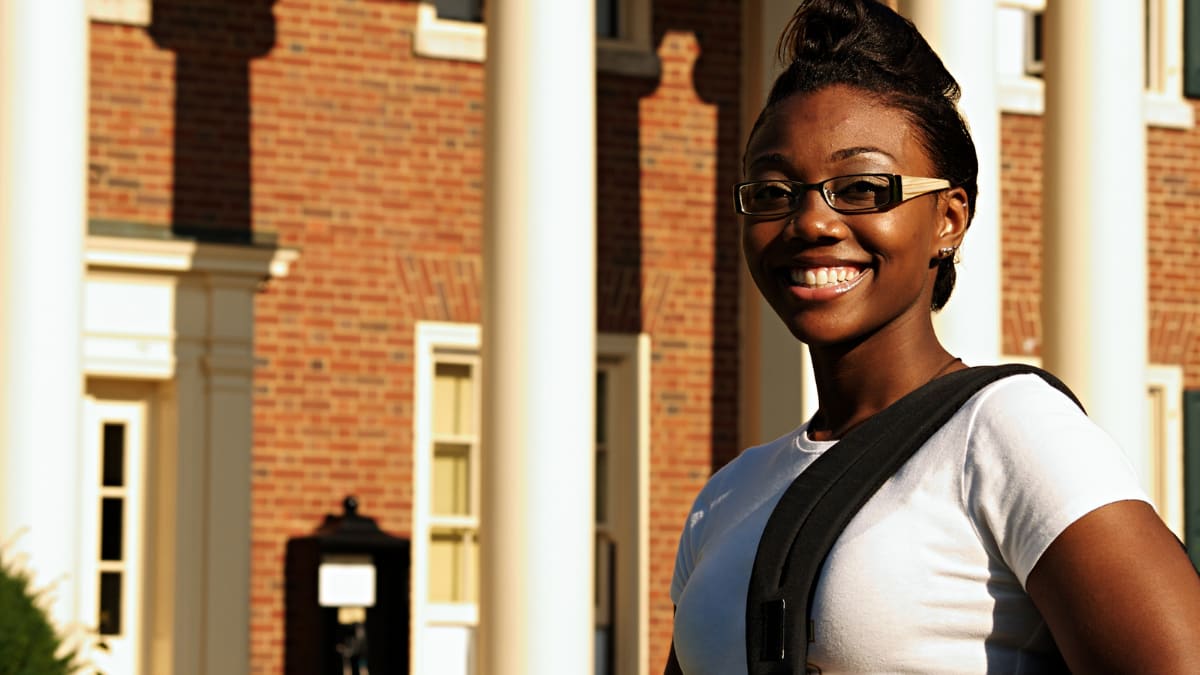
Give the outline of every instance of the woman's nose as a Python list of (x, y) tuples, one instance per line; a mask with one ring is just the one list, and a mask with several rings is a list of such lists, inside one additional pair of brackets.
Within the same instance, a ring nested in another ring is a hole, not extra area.
[(789, 215), (786, 220), (783, 235), (788, 238), (797, 238), (809, 241), (813, 241), (825, 238), (842, 238), (845, 234), (845, 225), (840, 215), (827, 204), (819, 189), (811, 189), (801, 198), (798, 209)]

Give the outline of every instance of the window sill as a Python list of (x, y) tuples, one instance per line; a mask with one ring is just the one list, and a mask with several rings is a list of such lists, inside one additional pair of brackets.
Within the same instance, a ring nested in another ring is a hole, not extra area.
[(120, 24), (145, 27), (151, 24), (151, 0), (87, 0), (87, 11), (89, 19), (98, 22)]
[[(1031, 115), (1042, 115), (1044, 111), (1043, 83), (1038, 78), (1001, 78), (998, 88), (998, 99), (1001, 112)], [(1191, 129), (1195, 127), (1194, 111), (1191, 105), (1186, 99), (1159, 93), (1147, 92), (1144, 97), (1144, 118), (1148, 126), (1175, 129)]]

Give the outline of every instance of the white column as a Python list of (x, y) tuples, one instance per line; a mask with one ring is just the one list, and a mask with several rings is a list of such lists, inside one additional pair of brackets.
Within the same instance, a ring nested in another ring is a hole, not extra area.
[(1148, 487), (1150, 460), (1147, 449), (1145, 418), (1145, 369), (1147, 358), (1146, 139), (1143, 115), (1143, 3), (1054, 0), (1047, 3), (1046, 28), (1043, 207), (1043, 362), (1077, 391), (1093, 418), (1127, 450)]
[(481, 521), (480, 672), (490, 675), (551, 675), (590, 672), (593, 667), (594, 430), (596, 285), (595, 280), (595, 48), (593, 3), (556, 0), (508, 0), (487, 4), (486, 113), (483, 357), (484, 361), (484, 448)]
[(949, 303), (935, 318), (936, 329), (945, 347), (971, 365), (994, 363), (1000, 361), (1002, 330), (1001, 246), (1000, 223), (1000, 151), (999, 136), (1000, 116), (997, 98), (995, 27), (996, 0), (901, 0), (900, 10), (912, 20), (959, 83), (962, 91), (959, 108), (969, 125), (979, 158), (978, 197), (975, 216), (961, 249), (956, 288)]
[(50, 588), (52, 615), (60, 624), (75, 620), (80, 529), (79, 474), (80, 421), (83, 383), (81, 327), (82, 319), (83, 240), (86, 215), (88, 25), (83, 0), (5, 0), (0, 3), (0, 542), (12, 541), (6, 554), (26, 556), (37, 588)]
[[(741, 329), (740, 354), (740, 402), (739, 441), (744, 447), (770, 440), (794, 428), (817, 409), (816, 391), (805, 345), (795, 338), (761, 295), (745, 267), (744, 258), (741, 265), (739, 304)], [(796, 0), (746, 0), (743, 5), (743, 42), (742, 115), (743, 145), (766, 100), (774, 81), (781, 69), (775, 52), (780, 35), (796, 9)], [(723, 207), (733, 209), (731, 201)]]

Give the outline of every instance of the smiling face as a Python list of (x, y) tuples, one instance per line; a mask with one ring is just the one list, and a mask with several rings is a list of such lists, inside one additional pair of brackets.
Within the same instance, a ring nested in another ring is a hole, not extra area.
[[(786, 216), (743, 217), (742, 243), (749, 270), (762, 294), (796, 337), (813, 346), (849, 343), (884, 332), (904, 339), (912, 330), (932, 330), (930, 305), (939, 248), (959, 245), (968, 221), (965, 192), (957, 187), (916, 197), (879, 213), (841, 214), (830, 208), (815, 189), (803, 194), (798, 211)], [(932, 163), (904, 112), (857, 88), (836, 84), (811, 93), (796, 94), (774, 105), (748, 142), (745, 170), (747, 181), (779, 179), (813, 183), (848, 174), (879, 173), (938, 178)]]

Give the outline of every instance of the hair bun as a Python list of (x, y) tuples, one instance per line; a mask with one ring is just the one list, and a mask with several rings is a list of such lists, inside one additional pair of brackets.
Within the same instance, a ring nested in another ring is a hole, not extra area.
[(879, 77), (890, 80), (894, 86), (929, 95), (938, 95), (957, 103), (960, 93), (958, 84), (947, 71), (940, 59), (920, 36), (912, 23), (875, 0), (803, 0), (784, 30), (777, 47), (777, 56), (784, 67), (802, 64), (810, 68), (858, 69), (863, 76), (873, 70)]

